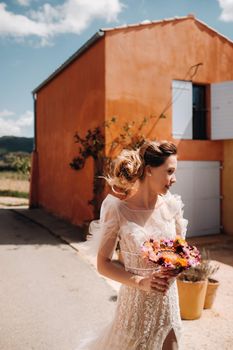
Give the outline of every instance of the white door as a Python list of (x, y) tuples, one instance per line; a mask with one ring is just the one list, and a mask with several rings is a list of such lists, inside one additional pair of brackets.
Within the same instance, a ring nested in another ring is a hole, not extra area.
[(178, 181), (172, 187), (172, 192), (181, 195), (184, 205), (184, 217), (189, 220), (187, 235), (189, 237), (216, 234), (220, 233), (220, 162), (216, 161), (179, 161), (176, 176)]

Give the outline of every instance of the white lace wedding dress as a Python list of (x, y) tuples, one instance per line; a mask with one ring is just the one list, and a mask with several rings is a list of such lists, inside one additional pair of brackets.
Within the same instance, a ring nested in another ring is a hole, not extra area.
[[(142, 291), (137, 288), (130, 287), (122, 285), (119, 292), (116, 309), (115, 316), (112, 322), (97, 336), (92, 339), (84, 340), (78, 349), (89, 350), (161, 350), (164, 340), (172, 328), (174, 331), (179, 344), (181, 333), (181, 323), (178, 300), (178, 296), (176, 280), (174, 279), (165, 295), (156, 291), (148, 292)], [(94, 235), (93, 242), (95, 247), (103, 245), (109, 240), (114, 240), (115, 244), (119, 240), (126, 270), (139, 275), (146, 275), (151, 272), (140, 256), (140, 247), (143, 242), (151, 238), (173, 238), (178, 234), (184, 237), (186, 233), (187, 220), (183, 219), (183, 204), (179, 196), (168, 193), (166, 196), (160, 196), (153, 210), (143, 210), (130, 208), (126, 202), (119, 199), (109, 194), (102, 203), (100, 220), (92, 222), (91, 231)]]

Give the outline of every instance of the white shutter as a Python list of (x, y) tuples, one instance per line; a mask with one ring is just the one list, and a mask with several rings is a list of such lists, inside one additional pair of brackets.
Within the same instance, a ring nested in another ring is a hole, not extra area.
[(172, 134), (174, 138), (181, 139), (192, 139), (193, 134), (192, 129), (192, 82), (173, 80), (172, 85), (172, 128), (173, 126)]
[(218, 83), (211, 84), (211, 139), (215, 140), (220, 139), (233, 139), (233, 81), (226, 82)]

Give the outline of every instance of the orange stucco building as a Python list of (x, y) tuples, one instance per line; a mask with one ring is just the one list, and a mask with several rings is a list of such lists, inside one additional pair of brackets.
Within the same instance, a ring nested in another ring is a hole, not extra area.
[[(51, 212), (78, 225), (92, 218), (92, 207), (86, 203), (92, 198), (93, 166), (91, 158), (82, 170), (76, 171), (70, 168), (69, 163), (77, 154), (77, 147), (74, 142), (74, 135), (77, 130), (83, 137), (87, 130), (103, 124), (113, 116), (117, 116), (118, 122), (113, 130), (105, 132), (106, 153), (112, 139), (121, 129), (122, 124), (126, 121), (139, 121), (146, 116), (154, 116), (146, 126), (145, 133), (148, 138), (165, 139), (171, 140), (178, 145), (180, 161), (185, 170), (179, 174), (187, 183), (195, 170), (198, 178), (212, 178), (212, 174), (217, 174), (214, 182), (218, 189), (218, 198), (214, 213), (219, 210), (218, 223), (209, 230), (204, 222), (202, 229), (194, 228), (195, 235), (224, 232), (233, 234), (233, 226), (231, 218), (233, 213), (231, 201), (233, 194), (232, 182), (228, 182), (233, 174), (233, 142), (228, 134), (227, 140), (218, 135), (218, 122), (213, 121), (214, 110), (218, 109), (213, 105), (212, 96), (220, 94), (213, 89), (211, 84), (233, 82), (233, 43), (229, 40), (192, 16), (188, 17), (149, 22), (117, 28), (103, 29), (97, 33), (81, 48), (45, 81), (33, 91), (35, 103), (35, 148), (33, 156), (33, 163), (31, 189), (31, 207), (39, 205)], [(197, 108), (194, 103), (204, 98), (204, 105), (199, 105), (200, 127), (193, 115)], [(189, 216), (194, 211), (195, 201), (189, 209)], [(199, 214), (193, 213), (193, 224)], [(213, 211), (206, 214), (212, 217)], [(191, 95), (192, 102), (187, 102)], [(208, 194), (208, 201), (213, 196)], [(231, 84), (228, 90), (232, 91)]]

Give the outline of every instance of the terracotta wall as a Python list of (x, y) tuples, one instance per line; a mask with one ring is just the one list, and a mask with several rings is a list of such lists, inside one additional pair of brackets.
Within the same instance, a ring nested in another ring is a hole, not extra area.
[[(92, 207), (87, 205), (87, 201), (92, 198), (93, 165), (90, 159), (80, 173), (71, 169), (68, 164), (77, 153), (73, 137), (76, 130), (85, 135), (88, 128), (92, 128), (117, 115), (118, 121), (106, 134), (106, 152), (113, 138), (119, 134), (121, 124), (125, 121), (135, 121), (137, 125), (143, 117), (153, 115), (153, 117), (144, 130), (146, 137), (172, 140), (172, 112), (171, 107), (164, 112), (166, 118), (158, 118), (166, 106), (170, 104), (172, 95), (171, 84), (173, 79), (191, 80), (195, 83), (208, 83), (233, 80), (233, 45), (191, 18), (188, 19), (107, 31), (104, 37), (92, 46), (49, 83), (39, 91), (37, 101), (37, 139), (38, 183), (36, 194), (38, 203), (53, 213), (65, 218), (76, 224), (92, 217)], [(229, 146), (223, 147), (223, 141), (173, 140), (179, 147), (179, 160), (221, 160), (230, 158)], [(226, 194), (223, 205), (224, 213), (224, 224), (229, 232), (233, 229), (230, 222), (231, 207), (228, 193), (233, 193), (228, 190), (230, 177), (233, 170), (229, 162), (228, 170), (224, 170), (223, 183), (223, 190)], [(200, 62), (204, 63), (192, 79), (190, 67)]]
[(69, 164), (77, 154), (78, 147), (74, 142), (74, 135), (76, 131), (84, 136), (88, 128), (93, 128), (104, 122), (104, 107), (105, 91), (104, 70), (105, 66), (104, 47), (104, 40), (100, 40), (91, 47), (60, 74), (39, 91), (37, 99), (37, 126), (38, 173), (38, 203), (47, 210), (76, 224), (80, 224), (86, 219), (92, 218), (92, 207), (87, 205), (88, 200), (92, 199), (93, 167), (92, 160), (89, 159), (84, 169), (80, 171), (76, 171), (70, 168)]
[[(189, 19), (135, 27), (106, 32), (106, 119), (117, 116), (120, 122), (113, 130), (113, 136), (119, 133), (118, 125), (125, 120), (137, 121), (146, 116), (153, 115), (155, 116), (145, 130), (146, 137), (172, 140), (172, 107), (168, 108), (165, 113), (166, 119), (157, 118), (171, 102), (172, 94), (171, 84), (173, 79), (182, 80), (191, 80), (195, 83), (208, 84), (229, 80), (233, 80), (233, 45), (226, 40), (193, 19)], [(180, 160), (212, 160), (223, 161), (223, 145), (223, 141), (195, 140), (173, 140), (178, 146)], [(232, 231), (232, 225), (229, 220), (232, 215), (232, 207), (230, 203), (232, 196), (232, 190), (228, 189), (230, 185), (228, 179), (233, 177), (233, 170), (230, 161), (223, 179), (222, 187), (226, 193), (224, 197), (222, 209), (224, 213), (222, 222), (227, 231)], [(199, 68), (196, 75), (192, 77), (194, 71), (189, 68), (198, 63), (204, 63)], [(107, 152), (112, 135), (110, 134), (106, 136)], [(224, 149), (228, 156), (224, 163), (228, 163), (230, 156), (229, 148)]]
[[(119, 120), (138, 120), (145, 116), (154, 115), (155, 117), (148, 126), (146, 133), (148, 137), (160, 139), (171, 139), (172, 129), (172, 109), (170, 108), (165, 112), (166, 118), (158, 120), (159, 115), (171, 101), (172, 94), (171, 85), (173, 79), (184, 80), (191, 80), (192, 69), (188, 75), (189, 68), (198, 63), (203, 62), (197, 73), (192, 79), (194, 83), (202, 83), (207, 84), (227, 80), (233, 80), (233, 45), (199, 24), (192, 17), (181, 21), (173, 21), (162, 24), (155, 24), (115, 30), (106, 32), (106, 118), (113, 116), (118, 116)], [(187, 160), (222, 160), (222, 141), (187, 141), (174, 141), (179, 144), (180, 159)], [(114, 132), (116, 136), (119, 130), (115, 128)], [(111, 135), (107, 135), (108, 145)]]
[(229, 234), (233, 234), (233, 140), (227, 140), (225, 141), (224, 142), (224, 152), (223, 175), (223, 219), (224, 231)]

